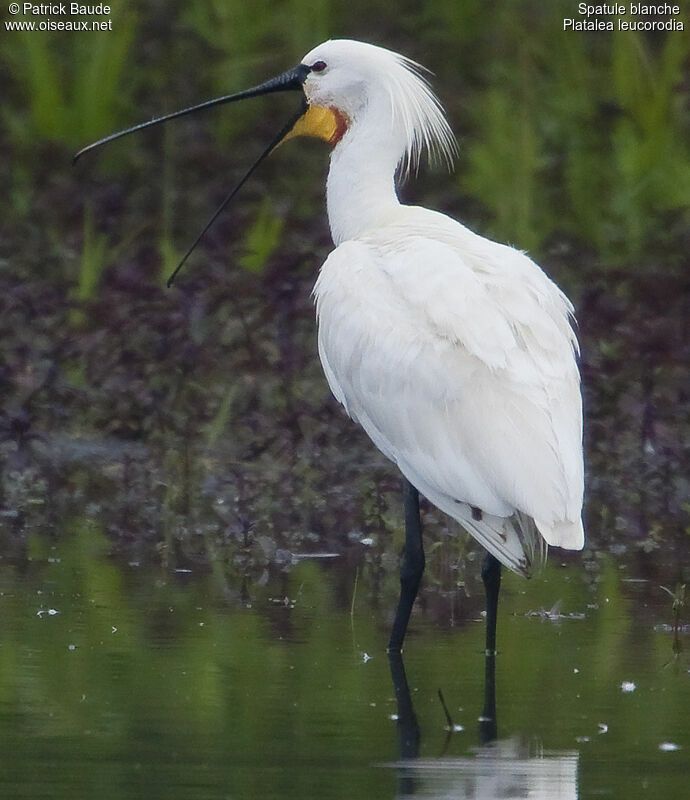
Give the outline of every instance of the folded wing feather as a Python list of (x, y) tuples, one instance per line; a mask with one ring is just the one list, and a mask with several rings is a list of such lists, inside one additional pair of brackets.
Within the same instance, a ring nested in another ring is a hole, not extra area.
[[(516, 572), (526, 572), (541, 549), (534, 523), (548, 544), (579, 549), (585, 540), (580, 519), (583, 486), (581, 397), (574, 350), (577, 346), (569, 318), (572, 308), (563, 294), (526, 255), (507, 247), (486, 241), (444, 216), (420, 209), (410, 209), (424, 215), (423, 225), (378, 229), (375, 236), (342, 243), (326, 260), (314, 289), (319, 323), (319, 352), (331, 390), (353, 418), (361, 424), (377, 446), (430, 501), (455, 518), (491, 552)], [(482, 520), (474, 519), (472, 506), (482, 510)]]

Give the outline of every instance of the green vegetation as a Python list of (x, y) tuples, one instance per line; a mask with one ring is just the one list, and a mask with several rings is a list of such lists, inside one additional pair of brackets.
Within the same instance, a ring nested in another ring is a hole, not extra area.
[(13, 31), (4, 33), (3, 53), (12, 74), (11, 91), (20, 102), (3, 104), (3, 120), (10, 132), (12, 145), (22, 150), (27, 157), (41, 140), (61, 143), (73, 148), (76, 144), (98, 138), (117, 124), (120, 112), (131, 105), (134, 85), (129, 72), (132, 49), (138, 32), (136, 13), (128, 8), (129, 2), (119, 2), (114, 12), (118, 17), (112, 31), (98, 32), (83, 36), (61, 33)]
[(79, 280), (76, 289), (76, 300), (80, 303), (84, 303), (93, 299), (97, 290), (99, 281), (107, 265), (108, 244), (107, 235), (96, 233), (93, 216), (93, 212), (90, 206), (86, 206), (84, 217), (84, 227), (80, 265)]
[[(612, 37), (603, 43), (600, 37), (574, 36), (557, 30), (563, 10), (554, 2), (538, 17), (525, 16), (515, 25), (506, 24), (498, 40), (502, 48), (516, 55), (510, 60), (496, 58), (486, 83), (472, 103), (470, 112), (476, 129), (467, 149), (468, 170), (460, 170), (459, 184), (481, 200), (493, 218), (492, 226), (498, 237), (538, 252), (549, 238), (565, 235), (597, 249), (602, 263), (613, 269), (634, 262), (636, 270), (650, 269), (643, 261), (650, 248), (673, 246), (668, 229), (679, 219), (687, 225), (690, 212), (690, 145), (688, 113), (679, 92), (690, 53), (690, 38), (686, 32), (672, 32), (660, 42), (636, 33)], [(503, 21), (512, 14), (508, 3), (503, 6)]]
[(284, 225), (284, 220), (274, 215), (271, 201), (267, 198), (262, 204), (254, 222), (249, 228), (246, 235), (246, 252), (240, 257), (239, 262), (245, 269), (257, 274), (263, 272), (270, 258), (279, 246)]

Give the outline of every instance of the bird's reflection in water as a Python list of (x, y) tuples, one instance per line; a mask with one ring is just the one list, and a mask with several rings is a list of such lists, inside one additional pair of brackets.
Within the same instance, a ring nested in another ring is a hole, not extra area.
[(420, 748), (420, 730), (411, 699), (402, 654), (397, 653), (389, 653), (389, 662), (397, 705), (397, 725), (399, 752), (399, 796), (409, 796), (415, 794), (416, 778), (416, 765)]
[(399, 762), (395, 765), (398, 772), (398, 797), (413, 797), (440, 800), (516, 800), (527, 797), (537, 800), (577, 800), (578, 751), (567, 751), (547, 754), (525, 745), (518, 737), (498, 741), (495, 684), (495, 654), (486, 654), (484, 701), (479, 723), (479, 746), (473, 757), (419, 759), (421, 735), (411, 698), (401, 654), (391, 654), (389, 658), (398, 711)]
[(486, 745), (496, 740), (498, 736), (496, 709), (495, 676), (495, 672), (496, 652), (486, 652), (485, 660), (484, 704), (482, 714), (479, 720), (479, 737), (481, 745)]

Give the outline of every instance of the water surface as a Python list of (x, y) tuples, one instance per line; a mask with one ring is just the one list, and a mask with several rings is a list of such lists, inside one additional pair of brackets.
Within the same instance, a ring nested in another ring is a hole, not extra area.
[[(175, 571), (114, 559), (97, 528), (83, 524), (56, 543), (34, 539), (28, 557), (0, 561), (2, 640), (0, 644), (0, 734), (4, 743), (0, 781), (3, 797), (191, 798), (417, 797), (428, 798), (555, 798), (684, 796), (690, 738), (690, 663), (685, 649), (687, 629), (674, 636), (671, 598), (651, 581), (632, 578), (608, 559), (562, 567), (555, 557), (543, 576), (527, 583), (513, 576), (505, 577), (499, 620), (500, 651), (495, 664), (495, 724), (486, 720), (482, 598), (462, 589), (464, 616), (441, 620), (435, 612), (435, 591), (429, 586), (413, 616), (403, 664), (389, 663), (384, 648), (392, 607), (376, 606), (378, 591), (365, 571), (351, 570), (339, 559), (303, 559), (258, 583), (247, 580), (236, 585), (204, 564)], [(439, 690), (454, 728), (449, 732)]]

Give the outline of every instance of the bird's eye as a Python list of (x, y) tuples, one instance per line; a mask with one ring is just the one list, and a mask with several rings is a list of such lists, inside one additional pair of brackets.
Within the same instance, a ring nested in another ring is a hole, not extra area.
[(325, 70), (327, 65), (325, 61), (320, 60), (311, 65), (311, 71), (316, 72), (321, 72)]

